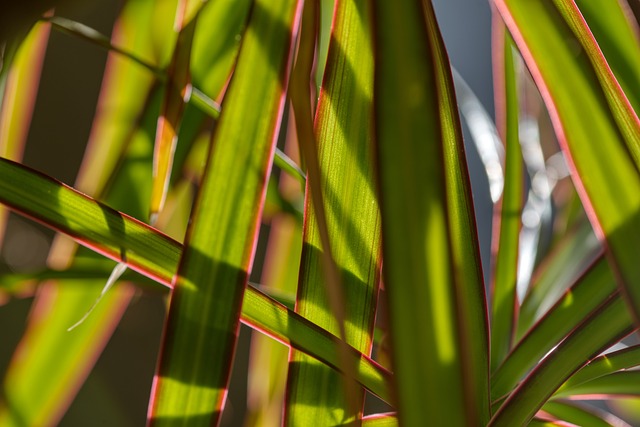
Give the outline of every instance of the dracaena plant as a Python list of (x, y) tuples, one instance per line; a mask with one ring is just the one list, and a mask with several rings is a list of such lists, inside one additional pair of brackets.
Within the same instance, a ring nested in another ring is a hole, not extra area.
[[(6, 370), (0, 396), (0, 426), (38, 426), (59, 424), (136, 292), (155, 292), (167, 301), (164, 329), (146, 409), (148, 425), (217, 425), (222, 421), (241, 322), (254, 330), (249, 365), (243, 372), (249, 401), (233, 416), (247, 425), (403, 425), (414, 426), (625, 425), (618, 400), (639, 395), (640, 348), (632, 335), (640, 316), (640, 140), (640, 47), (636, 3), (614, 0), (493, 0), (495, 124), (451, 67), (431, 3), (427, 0), (382, 1), (244, 0), (128, 0), (121, 5), (111, 37), (56, 13), (46, 2), (8, 7), (3, 17), (0, 128), (0, 197), (4, 230), (8, 209), (57, 231), (46, 269), (36, 273), (6, 272), (0, 284), (5, 298), (29, 295), (34, 299), (26, 325), (4, 325), (24, 331)], [(60, 31), (109, 52), (96, 112), (80, 172), (71, 186), (21, 164), (49, 32)], [(484, 284), (460, 115), (465, 119), (486, 168), (494, 210), (490, 281)], [(363, 410), (367, 394), (381, 401), (379, 410)], [(259, 238), (267, 249), (256, 255)]]

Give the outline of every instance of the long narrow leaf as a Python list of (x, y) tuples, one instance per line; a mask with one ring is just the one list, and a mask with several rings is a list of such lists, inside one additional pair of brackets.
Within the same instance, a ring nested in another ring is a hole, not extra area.
[[(99, 284), (94, 280), (87, 282), (93, 286), (79, 287), (72, 281), (61, 280), (37, 291), (34, 303), (41, 313), (29, 317), (25, 333), (15, 352), (8, 369), (4, 389), (7, 399), (15, 403), (6, 409), (16, 408), (27, 425), (41, 424), (40, 420), (48, 420), (43, 425), (54, 425), (68, 407), (95, 363), (125, 309), (132, 294), (131, 287), (118, 286), (107, 293), (86, 321), (70, 333), (66, 330), (81, 320), (97, 299), (97, 289), (103, 286), (109, 276), (107, 271)], [(130, 195), (131, 182), (135, 179), (137, 191), (142, 195), (148, 194), (150, 179), (152, 140), (146, 133), (144, 129), (136, 133), (107, 196), (109, 202), (122, 207), (137, 215), (146, 212), (146, 208)], [(4, 179), (10, 185), (27, 185), (33, 181), (16, 176), (12, 179)], [(152, 119), (145, 124), (153, 126), (157, 112), (152, 112), (146, 117)], [(54, 204), (52, 209), (64, 218), (65, 212)], [(44, 376), (30, 373), (50, 370), (52, 375)], [(37, 198), (39, 189), (30, 192), (29, 196)], [(56, 199), (55, 189), (49, 196), (49, 202)], [(94, 217), (103, 218), (103, 212), (97, 211)], [(98, 314), (100, 321), (93, 320), (93, 314)], [(89, 252), (88, 256), (97, 256)]]
[[(92, 195), (98, 196), (96, 189), (104, 187), (122, 152), (123, 148), (128, 141), (140, 117), (147, 99), (146, 95), (150, 90), (155, 79), (155, 75), (129, 59), (115, 52), (109, 55), (106, 72), (85, 158), (75, 184), (80, 190)], [(171, 16), (163, 17), (163, 23), (156, 22), (153, 0), (127, 3), (114, 27), (112, 39), (112, 44), (120, 47), (151, 64), (162, 66), (164, 58), (154, 54), (152, 47), (156, 42), (152, 39), (152, 27), (164, 27), (161, 34), (165, 38), (171, 35), (166, 29), (171, 27)], [(156, 44), (171, 44), (165, 39)]]
[(589, 399), (598, 398), (606, 398), (613, 395), (620, 396), (631, 396), (636, 397), (640, 396), (640, 372), (636, 371), (628, 371), (624, 372), (617, 372), (602, 376), (589, 381), (567, 387), (557, 393), (556, 397), (565, 397)]
[[(630, 17), (624, 3), (627, 3), (633, 7), (633, 1), (628, 2), (618, 1), (595, 2), (587, 0), (574, 0), (589, 27), (610, 68), (620, 85), (625, 95), (637, 114), (640, 110), (640, 96), (636, 89), (640, 83), (640, 35), (638, 31), (637, 23), (630, 22)], [(606, 8), (607, 13), (599, 13)]]
[[(640, 168), (640, 120), (619, 83), (604, 55), (601, 48), (593, 34), (578, 6), (577, 1), (555, 0), (553, 2), (558, 11), (581, 45), (593, 68), (604, 93), (605, 97), (630, 153), (635, 162), (637, 168)], [(638, 41), (629, 25), (618, 1), (610, 0), (606, 2), (600, 2), (599, 6), (608, 8), (609, 27), (617, 26), (622, 30), (626, 30), (627, 38), (621, 39), (619, 36), (614, 44), (620, 44), (627, 59), (633, 61), (630, 69), (636, 71), (622, 74), (631, 89), (640, 81), (640, 73), (636, 67), (640, 62), (640, 54), (633, 51), (639, 47)], [(582, 2), (585, 6), (588, 2)]]
[[(638, 171), (638, 153), (640, 149), (640, 122), (620, 88), (585, 22), (573, 2), (519, 2), (508, 0), (497, 0), (496, 4), (526, 61), (550, 111), (560, 142), (566, 154), (570, 154), (570, 165), (573, 177), (591, 221), (599, 236), (607, 240), (610, 258), (617, 271), (616, 275), (632, 307), (640, 307), (640, 295), (635, 284), (640, 279), (634, 254), (640, 252), (640, 240), (627, 238), (640, 232), (640, 175)], [(576, 56), (574, 46), (583, 54)]]
[(379, 414), (365, 417), (362, 421), (362, 425), (365, 427), (398, 427), (398, 420), (396, 414)]
[(298, 2), (291, 0), (276, 1), (258, 1), (254, 4), (250, 21), (240, 52), (237, 66), (212, 143), (212, 147), (192, 218), (172, 295), (161, 353), (153, 388), (148, 417), (151, 425), (171, 425), (177, 421), (186, 425), (208, 425), (218, 423), (224, 404), (238, 330), (243, 296), (255, 249), (259, 221), (282, 110), (294, 35), (297, 29)]
[[(322, 189), (329, 236), (345, 299), (350, 302), (345, 308), (345, 341), (366, 355), (371, 351), (373, 323), (375, 318), (380, 262), (380, 243), (379, 217), (375, 195), (370, 147), (371, 133), (373, 66), (369, 34), (370, 26), (367, 1), (344, 1), (336, 5), (332, 39), (315, 124), (319, 150), (320, 171), (322, 175)], [(341, 378), (312, 359), (294, 351), (290, 359), (288, 398), (286, 412), (286, 421), (291, 425), (308, 425), (317, 422), (335, 424), (358, 420), (361, 416), (364, 400), (364, 391), (355, 389), (353, 397), (343, 395)], [(306, 203), (306, 216), (303, 253), (296, 311), (339, 337), (340, 332), (326, 293), (322, 267), (323, 259), (318, 220), (311, 206), (312, 200), (308, 197)]]
[(484, 424), (489, 417), (488, 392), (488, 342), (486, 313), (475, 226), (460, 132), (449, 67), (430, 2), (374, 2), (376, 75), (375, 80), (375, 98), (377, 157), (382, 217), (385, 285), (389, 301), (392, 353), (400, 422), (409, 425), (422, 425), (426, 413), (433, 425)]
[[(35, 25), (22, 43), (11, 63), (7, 62), (1, 66), (7, 70), (4, 94), (0, 99), (0, 157), (21, 161), (38, 89), (41, 71), (50, 30), (50, 25), (40, 23)], [(0, 249), (2, 246), (8, 212), (0, 206)], [(3, 68), (2, 73), (6, 73)]]
[[(246, 426), (279, 427), (282, 423), (282, 410), (285, 397), (285, 382), (281, 380), (287, 375), (289, 350), (261, 334), (253, 333), (251, 345), (250, 364), (248, 375), (248, 393), (247, 402), (248, 410)], [(263, 290), (271, 290), (294, 295), (297, 285), (299, 266), (294, 260), (299, 260), (302, 247), (302, 238), (301, 223), (288, 214), (279, 214), (270, 221), (271, 227), (261, 282)], [(281, 176), (280, 186), (295, 191), (300, 191), (300, 185), (291, 177)]]
[(179, 0), (176, 15), (176, 24), (178, 28), (178, 34), (173, 56), (167, 72), (167, 78), (164, 98), (158, 122), (154, 147), (153, 183), (150, 206), (150, 222), (155, 223), (158, 215), (162, 209), (167, 195), (178, 137), (186, 102), (190, 96), (191, 88), (189, 67), (190, 65), (191, 51), (197, 20), (197, 15), (188, 21), (186, 16), (189, 0)]
[[(0, 201), (20, 213), (68, 235), (83, 245), (116, 261), (126, 261), (128, 267), (166, 286), (171, 286), (183, 247), (179, 243), (145, 224), (112, 209), (52, 179), (11, 161), (0, 159)], [(242, 321), (284, 343), (289, 344), (314, 356), (333, 367), (339, 368), (336, 337), (293, 312), (252, 287), (248, 287), (243, 307)], [(390, 373), (361, 353), (352, 350), (351, 357), (355, 357), (357, 380), (376, 395), (391, 403)], [(12, 176), (17, 179), (6, 179)]]
[(513, 41), (502, 27), (502, 35), (494, 35), (503, 42), (495, 47), (501, 50), (502, 61), (495, 66), (502, 68), (495, 71), (503, 77), (500, 83), (504, 86), (498, 91), (503, 94), (502, 121), (504, 122), (502, 132), (505, 142), (505, 180), (502, 200), (496, 206), (494, 229), (499, 230), (495, 244), (497, 248), (493, 278), (491, 337), (491, 366), (493, 372), (506, 356), (512, 346), (517, 316), (517, 289), (518, 243), (524, 188), (523, 164), (520, 149), (518, 128), (519, 114), (516, 76), (513, 55)]
[(559, 300), (572, 284), (576, 283), (577, 279), (596, 261), (598, 257), (602, 257), (602, 248), (600, 243), (593, 233), (591, 226), (588, 222), (584, 221), (578, 228), (567, 233), (551, 252), (546, 256), (545, 260), (536, 271), (531, 285), (522, 303), (518, 320), (516, 339), (520, 340), (531, 327)]
[(94, 300), (104, 284), (104, 278), (96, 280), (83, 280), (81, 284), (68, 280), (64, 289), (55, 284), (50, 284), (41, 289), (30, 317), (29, 327), (11, 364), (4, 380), (2, 401), (0, 405), (0, 425), (21, 426), (29, 425), (52, 426), (57, 424), (85, 379), (110, 336), (134, 291), (131, 286), (118, 286), (104, 298), (103, 304), (99, 305), (84, 326), (89, 334), (68, 333), (66, 329), (79, 319), (88, 307), (87, 294)]
[(640, 365), (640, 346), (633, 346), (614, 352), (605, 354), (593, 360), (570, 378), (563, 386), (560, 391), (566, 388), (570, 388), (574, 386), (620, 370), (632, 368)]
[(603, 411), (596, 411), (595, 408), (586, 408), (573, 402), (559, 401), (550, 401), (543, 407), (543, 411), (559, 419), (570, 423), (573, 425), (584, 427), (609, 427), (613, 425), (621, 427), (630, 426), (622, 420), (610, 414)]
[(606, 301), (616, 289), (614, 276), (604, 258), (600, 258), (599, 262), (595, 263), (538, 322), (518, 343), (492, 377), (492, 400), (498, 399), (506, 394), (556, 345), (575, 328), (579, 325), (588, 314)]
[(489, 425), (494, 427), (503, 426), (522, 425), (527, 423), (551, 396), (570, 376), (588, 361), (628, 334), (633, 330), (629, 314), (625, 309), (624, 301), (619, 298), (612, 297), (594, 312), (530, 372), (526, 379), (522, 382), (493, 416)]

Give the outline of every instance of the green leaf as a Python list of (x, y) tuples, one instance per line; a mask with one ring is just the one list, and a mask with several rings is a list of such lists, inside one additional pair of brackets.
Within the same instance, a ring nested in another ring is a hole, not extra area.
[(534, 418), (531, 422), (527, 424), (530, 427), (565, 427), (566, 423), (550, 421), (537, 418)]
[[(103, 84), (85, 156), (76, 181), (76, 187), (85, 193), (98, 197), (108, 181), (142, 115), (156, 75), (117, 52), (112, 52), (108, 59)], [(172, 15), (156, 14), (156, 2), (145, 0), (126, 3), (114, 27), (111, 43), (150, 64), (161, 66), (165, 63), (164, 55), (165, 47), (158, 54), (153, 45), (171, 45), (171, 35)], [(154, 27), (161, 27), (161, 31), (153, 32)], [(169, 2), (165, 1), (161, 3), (166, 7)], [(161, 39), (155, 42), (154, 37)]]
[(590, 359), (601, 353), (613, 344), (617, 342), (633, 330), (630, 317), (621, 298), (612, 297), (595, 310), (552, 351), (541, 361), (537, 365), (509, 396), (505, 402), (493, 416), (490, 425), (496, 427), (526, 424), (562, 384), (567, 379)]
[[(0, 157), (8, 158), (17, 161), (21, 160), (26, 142), (40, 79), (40, 76), (50, 30), (50, 25), (38, 23), (31, 30), (21, 44), (13, 59), (10, 63), (8, 58), (4, 59), (4, 64), (0, 66), (0, 85), (6, 85), (0, 95)], [(0, 207), (0, 248), (2, 247), (8, 212), (5, 208)]]
[(178, 33), (173, 55), (167, 71), (164, 97), (157, 126), (154, 147), (153, 181), (150, 205), (150, 222), (154, 224), (164, 205), (169, 188), (169, 184), (178, 138), (178, 134), (182, 121), (186, 102), (190, 96), (191, 88), (189, 67), (190, 63), (191, 51), (197, 20), (197, 15), (187, 22), (184, 17), (187, 12), (188, 0), (179, 0), (176, 15), (176, 24), (178, 28)]
[[(248, 409), (246, 426), (278, 427), (282, 425), (282, 410), (285, 397), (286, 383), (281, 379), (287, 376), (289, 349), (259, 333), (253, 333), (252, 338), (248, 377), (247, 405)], [(299, 269), (299, 264), (291, 260), (299, 260), (302, 247), (302, 222), (288, 214), (279, 213), (270, 222), (269, 242), (267, 247), (260, 288), (271, 296), (288, 294), (292, 295), (290, 309), (294, 308)], [(299, 183), (291, 177), (281, 175), (279, 184), (282, 190), (289, 194), (293, 193), (300, 197), (302, 193)]]
[(230, 72), (234, 67), (246, 23), (253, 1), (249, 0), (209, 1), (203, 6), (198, 18), (199, 24), (194, 37), (191, 58), (191, 70), (193, 86), (219, 103), (222, 99), (229, 78)]
[(590, 219), (599, 236), (606, 239), (611, 261), (622, 289), (633, 307), (640, 307), (640, 288), (632, 285), (638, 283), (640, 276), (635, 255), (640, 251), (640, 240), (628, 237), (640, 233), (640, 176), (638, 172), (640, 155), (640, 123), (609, 67), (574, 2), (520, 2), (509, 0), (499, 0), (496, 4), (526, 61), (547, 104), (561, 144), (569, 159), (573, 177)]
[(565, 397), (589, 399), (602, 398), (615, 395), (620, 396), (631, 396), (635, 397), (640, 396), (640, 372), (636, 371), (628, 371), (624, 372), (616, 372), (606, 375), (598, 377), (592, 380), (569, 386), (556, 393), (555, 397)]
[(381, 197), (385, 286), (389, 303), (393, 363), (400, 422), (407, 425), (422, 425), (426, 413), (433, 425), (485, 424), (489, 417), (488, 348), (486, 309), (476, 236), (475, 222), (449, 65), (430, 2), (412, 1), (408, 2), (374, 2), (376, 72), (374, 93), (378, 180)]
[(575, 328), (579, 326), (592, 311), (609, 299), (611, 294), (616, 291), (615, 280), (610, 268), (605, 259), (601, 257), (570, 289), (528, 332), (517, 344), (505, 361), (496, 371), (492, 377), (492, 385), (491, 394), (494, 401), (506, 395), (537, 363)]
[[(338, 370), (342, 369), (338, 338), (268, 297), (253, 288), (248, 287), (243, 306), (243, 322), (248, 325), (263, 332), (275, 339), (310, 355)], [(347, 353), (347, 361), (350, 366), (354, 366), (355, 379), (368, 390), (389, 404), (394, 404), (394, 398), (391, 391), (391, 373), (363, 354), (350, 347)]]
[[(166, 286), (170, 286), (178, 265), (182, 247), (179, 243), (147, 225), (112, 209), (52, 179), (11, 161), (0, 159), (0, 201), (22, 214), (75, 238), (80, 243), (116, 261), (126, 261), (128, 267)], [(284, 343), (302, 350), (335, 368), (339, 367), (336, 337), (273, 300), (252, 287), (248, 287), (243, 307), (243, 322)], [(354, 350), (350, 353), (356, 366), (356, 379), (369, 390), (391, 404), (390, 373), (364, 355)], [(70, 209), (61, 209), (65, 205)], [(17, 179), (7, 179), (12, 176)]]
[(254, 252), (267, 179), (284, 104), (284, 93), (287, 83), (288, 67), (293, 47), (294, 23), (297, 19), (298, 2), (293, 0), (267, 1), (258, 0), (254, 5), (235, 71), (214, 136), (204, 176), (198, 195), (173, 291), (148, 415), (151, 425), (208, 425), (218, 422), (224, 403), (238, 331), (243, 295)]
[[(545, 257), (545, 261), (540, 266), (535, 273), (534, 279), (522, 303), (518, 320), (516, 339), (521, 340), (524, 336), (566, 292), (597, 259), (602, 256), (602, 248), (600, 243), (593, 233), (591, 226), (588, 222), (582, 221), (576, 229), (571, 230), (557, 243), (555, 248)], [(608, 290), (613, 291), (614, 287), (610, 286)]]
[[(605, 57), (597, 40), (588, 25), (577, 3), (560, 0), (554, 0), (555, 6), (574, 36), (578, 40), (590, 62), (601, 86), (610, 109), (637, 168), (640, 168), (640, 121), (638, 117)], [(609, 31), (599, 34), (613, 41), (607, 45), (610, 55), (618, 66), (619, 75), (626, 82), (631, 93), (635, 92), (635, 88), (640, 79), (640, 70), (636, 69), (640, 62), (640, 55), (637, 50), (640, 46), (635, 31), (629, 24), (619, 2), (612, 0), (597, 3), (598, 8), (607, 8), (607, 26), (612, 29), (617, 26), (617, 30), (610, 33), (623, 32), (623, 35), (609, 36)], [(620, 66), (630, 67), (630, 71), (620, 72)], [(587, 1), (581, 1), (582, 6), (589, 6)], [(621, 59), (627, 60), (626, 65)]]
[(42, 66), (50, 31), (50, 26), (43, 23), (37, 23), (22, 42), (11, 62), (6, 58), (1, 71), (6, 74), (6, 88), (3, 95), (0, 99), (1, 108), (0, 123), (0, 156), (14, 160), (21, 159), (28, 132), (35, 100), (39, 85)]
[(519, 111), (515, 65), (513, 55), (513, 41), (502, 27), (501, 57), (503, 62), (496, 65), (503, 76), (500, 91), (503, 95), (504, 115), (501, 119), (504, 123), (503, 133), (505, 142), (505, 172), (503, 198), (495, 207), (494, 215), (497, 219), (494, 223), (494, 228), (499, 226), (499, 230), (493, 275), (491, 337), (491, 367), (493, 372), (505, 358), (512, 346), (517, 316), (517, 288), (518, 247), (524, 191), (523, 168), (518, 129)]
[[(138, 56), (132, 51), (126, 49), (132, 48), (131, 43), (127, 43), (126, 39), (120, 41), (127, 45), (124, 47), (114, 45), (108, 37), (95, 29), (76, 21), (66, 18), (58, 16), (46, 16), (41, 19), (50, 23), (52, 27), (56, 30), (69, 35), (80, 38), (114, 53), (120, 54), (152, 72), (154, 74), (164, 79), (164, 73), (155, 62), (151, 62)], [(118, 41), (118, 30), (115, 31), (114, 43)]]
[[(637, 31), (637, 23), (633, 23), (626, 7), (623, 3), (615, 1), (604, 1), (576, 0), (576, 4), (589, 27), (608, 64), (637, 115), (640, 110), (640, 95), (637, 90), (640, 84), (640, 41)], [(600, 13), (606, 9), (606, 13)]]
[(16, 351), (4, 380), (2, 401), (0, 405), (0, 426), (51, 425), (57, 424), (112, 334), (134, 291), (133, 287), (126, 285), (117, 286), (108, 293), (79, 330), (67, 333), (67, 328), (77, 321), (84, 313), (103, 287), (105, 278), (95, 280), (65, 281), (64, 285), (50, 284), (40, 289), (29, 320), (28, 328)]
[(396, 414), (378, 414), (365, 417), (362, 421), (362, 425), (365, 427), (394, 427), (398, 426), (398, 420)]
[(565, 389), (569, 389), (584, 382), (590, 381), (599, 377), (616, 372), (616, 371), (628, 369), (640, 365), (640, 346), (633, 346), (620, 350), (602, 355), (591, 361), (579, 371), (570, 378), (562, 387), (559, 392)]
[(611, 427), (613, 420), (617, 421), (616, 425), (626, 426), (627, 424), (608, 413), (598, 414), (594, 408), (586, 408), (573, 402), (565, 401), (550, 401), (545, 404), (543, 411), (561, 420), (577, 426), (586, 427)]
[[(42, 315), (30, 316), (25, 333), (8, 368), (4, 391), (11, 404), (5, 407), (9, 411), (20, 410), (19, 415), (27, 425), (38, 425), (40, 420), (52, 419), (52, 423), (64, 413), (102, 351), (133, 293), (131, 288), (117, 287), (106, 295), (86, 322), (70, 333), (66, 330), (79, 321), (96, 300), (109, 274), (105, 272), (99, 284), (94, 280), (87, 282), (94, 285), (84, 288), (73, 281), (59, 281), (38, 292), (33, 305), (42, 308)], [(152, 139), (143, 129), (155, 124), (156, 111), (146, 115), (151, 122), (143, 123), (142, 129), (133, 136), (107, 197), (109, 201), (139, 215), (146, 211), (145, 199), (132, 198), (130, 191), (133, 182), (137, 182), (136, 189), (143, 195), (148, 194), (150, 179)], [(77, 215), (58, 206), (56, 201), (58, 188), (38, 185), (36, 180), (22, 177), (20, 173), (14, 172), (11, 177), (3, 180), (7, 183), (6, 192), (26, 191), (25, 196), (30, 202), (34, 212), (47, 213), (39, 203), (54, 203), (48, 207), (48, 212), (55, 212), (59, 221), (70, 220), (69, 228), (75, 229)], [(104, 219), (104, 211), (98, 208), (93, 214), (78, 220), (88, 220), (85, 226), (92, 228), (91, 220)], [(30, 372), (48, 372), (54, 365), (56, 370), (50, 375), (34, 375)], [(16, 186), (30, 184), (36, 186), (30, 191)], [(71, 202), (70, 206), (83, 208), (87, 205)], [(91, 320), (96, 314), (100, 317), (100, 321)], [(13, 412), (9, 417), (17, 416)], [(110, 227), (108, 220), (105, 226)]]
[[(344, 325), (345, 341), (364, 354), (370, 354), (380, 274), (380, 235), (379, 214), (376, 197), (371, 147), (373, 71), (373, 61), (370, 37), (370, 10), (366, 1), (341, 1), (336, 7), (333, 30), (315, 124), (321, 180), (322, 196), (331, 250), (338, 272), (344, 300)], [(290, 359), (285, 420), (288, 425), (335, 424), (357, 422), (361, 418), (364, 401), (364, 390), (345, 388), (341, 377), (315, 360), (299, 352), (292, 352)], [(303, 248), (296, 308), (298, 313), (338, 336), (342, 333), (339, 328), (340, 320), (334, 314), (327, 287), (328, 277), (324, 276), (323, 263), (325, 254), (315, 200), (311, 197), (316, 189), (310, 184), (305, 206), (306, 215)], [(300, 102), (293, 101), (296, 107), (303, 103), (310, 104), (307, 88)], [(309, 72), (303, 85), (309, 88)], [(296, 109), (296, 120), (303, 111)], [(309, 180), (315, 179), (310, 167)]]

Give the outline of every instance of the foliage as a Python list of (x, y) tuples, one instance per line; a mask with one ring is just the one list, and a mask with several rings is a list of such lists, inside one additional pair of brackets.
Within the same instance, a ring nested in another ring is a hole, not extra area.
[[(153, 294), (167, 302), (164, 328), (148, 402), (148, 425), (216, 425), (234, 422), (249, 425), (560, 425), (627, 425), (621, 397), (638, 397), (639, 345), (631, 335), (640, 319), (640, 273), (635, 259), (640, 243), (640, 31), (632, 6), (617, 0), (494, 1), (495, 125), (451, 66), (430, 1), (194, 0), (129, 0), (120, 7), (111, 37), (51, 10), (32, 23), (45, 4), (12, 7), (6, 16), (20, 16), (3, 30), (0, 76), (0, 231), (9, 225), (8, 209), (58, 232), (44, 271), (4, 271), (0, 291), (9, 305), (27, 295), (31, 311), (6, 370), (0, 400), (0, 426), (56, 425), (61, 421), (134, 298)], [(109, 54), (83, 164), (72, 187), (22, 163), (49, 33), (65, 33)], [(485, 166), (494, 208), (490, 283), (484, 283), (460, 114), (464, 119)], [(242, 372), (249, 385), (246, 407), (231, 416), (227, 398), (233, 366), (245, 352), (237, 350), (241, 323), (253, 329), (249, 367)], [(104, 405), (110, 424), (140, 423), (122, 416), (107, 395)]]

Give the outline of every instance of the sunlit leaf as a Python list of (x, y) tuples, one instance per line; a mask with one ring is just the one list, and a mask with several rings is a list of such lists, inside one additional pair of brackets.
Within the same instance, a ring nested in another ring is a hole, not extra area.
[[(328, 237), (338, 274), (345, 305), (343, 309), (345, 341), (365, 354), (370, 354), (377, 299), (380, 262), (380, 242), (379, 215), (377, 207), (371, 146), (373, 63), (370, 41), (370, 22), (367, 1), (344, 1), (336, 5), (333, 31), (315, 124), (321, 180), (321, 186), (316, 187), (310, 182), (306, 201), (304, 239), (296, 311), (337, 336), (341, 336), (340, 319), (333, 310), (328, 282), (332, 279), (326, 276), (323, 264), (326, 253), (314, 191), (321, 187)], [(290, 360), (285, 421), (288, 425), (308, 425), (321, 420), (334, 425), (361, 419), (365, 391), (345, 386), (344, 379), (312, 359), (298, 352), (292, 352)], [(309, 101), (308, 94), (300, 101), (294, 100), (294, 107)], [(309, 166), (309, 180), (317, 179), (311, 171), (311, 160), (307, 158)], [(307, 80), (301, 82), (309, 89), (310, 73), (306, 72)], [(311, 137), (300, 143), (309, 145)], [(297, 108), (296, 116), (304, 110)]]
[(189, 0), (179, 0), (176, 15), (176, 22), (178, 33), (173, 55), (166, 74), (166, 81), (163, 101), (157, 127), (154, 146), (153, 182), (150, 205), (150, 222), (154, 224), (164, 205), (169, 188), (169, 184), (179, 132), (186, 101), (190, 98), (191, 86), (190, 67), (191, 50), (197, 22), (197, 16), (186, 22), (186, 17)]
[[(7, 85), (0, 93), (4, 92), (0, 99), (0, 157), (20, 161), (24, 150), (40, 80), (40, 76), (50, 30), (49, 25), (40, 23), (35, 25), (22, 43), (13, 60), (5, 59), (5, 63), (1, 65), (0, 79), (7, 79), (0, 83)], [(0, 206), (0, 248), (2, 247), (8, 211)]]
[(632, 396), (636, 397), (640, 396), (640, 372), (636, 371), (625, 371), (623, 372), (616, 372), (574, 385), (569, 386), (558, 392), (555, 396), (560, 397), (582, 398), (591, 400), (595, 398), (605, 398), (609, 396)]
[[(110, 208), (54, 180), (8, 160), (0, 159), (0, 201), (20, 213), (75, 238), (79, 243), (116, 261), (126, 261), (128, 267), (166, 286), (170, 286), (176, 271), (182, 249), (180, 244), (149, 226)], [(242, 321), (281, 342), (306, 352), (333, 367), (339, 369), (336, 337), (293, 312), (249, 285), (246, 292), (243, 307)], [(387, 402), (392, 403), (390, 386), (391, 374), (367, 357), (352, 349), (349, 354), (356, 368), (356, 379), (366, 388)], [(16, 180), (4, 179), (12, 175)], [(68, 206), (66, 210), (60, 206)]]
[(524, 188), (523, 177), (523, 165), (518, 132), (519, 111), (515, 65), (513, 58), (513, 42), (507, 33), (502, 29), (503, 34), (501, 44), (493, 45), (500, 50), (502, 61), (494, 65), (501, 68), (497, 71), (503, 76), (502, 86), (499, 91), (503, 94), (503, 110), (501, 119), (503, 123), (502, 133), (505, 141), (505, 169), (503, 199), (495, 206), (494, 221), (494, 228), (500, 227), (494, 246), (497, 247), (493, 275), (492, 292), (491, 363), (492, 371), (496, 369), (512, 347), (517, 315), (517, 286), (518, 248)]
[[(385, 287), (389, 301), (392, 353), (400, 423), (420, 425), (426, 413), (432, 423), (445, 425), (484, 424), (489, 417), (488, 386), (488, 338), (484, 296), (473, 210), (470, 204), (470, 192), (449, 66), (430, 2), (411, 1), (398, 3), (376, 2), (374, 7), (376, 72), (375, 95), (377, 162), (382, 216)], [(438, 399), (424, 398), (438, 395)]]
[(109, 293), (82, 326), (91, 333), (67, 332), (67, 328), (77, 321), (87, 309), (87, 294), (95, 300), (104, 284), (104, 278), (80, 281), (66, 280), (64, 288), (56, 284), (46, 285), (41, 289), (29, 319), (29, 327), (16, 351), (19, 357), (14, 357), (4, 380), (2, 401), (0, 405), (0, 424), (10, 426), (38, 425), (45, 426), (57, 424), (112, 334), (135, 289), (127, 285), (118, 286)]
[(218, 421), (224, 405), (238, 330), (244, 289), (253, 258), (259, 220), (281, 115), (284, 107), (284, 90), (286, 86), (298, 7), (296, 0), (258, 1), (254, 4), (250, 21), (241, 48), (236, 69), (214, 136), (206, 168), (193, 213), (170, 304), (163, 342), (148, 415), (152, 425), (171, 425), (178, 422), (188, 425), (209, 425)]
[(620, 370), (632, 368), (640, 365), (640, 346), (632, 346), (620, 350), (602, 355), (592, 361), (569, 379), (562, 387), (559, 392), (565, 389), (570, 389), (574, 386)]
[(624, 427), (629, 425), (611, 414), (604, 411), (599, 411), (592, 407), (588, 408), (575, 402), (561, 401), (550, 401), (543, 407), (543, 411), (563, 421), (579, 426), (607, 427), (612, 425)]
[(556, 390), (575, 372), (591, 359), (627, 335), (633, 330), (629, 314), (625, 309), (625, 302), (620, 298), (611, 297), (607, 300), (582, 321), (570, 334), (541, 361), (534, 368), (509, 396), (492, 417), (491, 426), (508, 426), (524, 424), (530, 420), (552, 394)]
[(519, 2), (508, 0), (496, 0), (496, 5), (518, 45), (550, 112), (561, 145), (568, 156), (573, 177), (590, 219), (599, 237), (606, 240), (611, 261), (622, 289), (633, 307), (640, 307), (640, 295), (635, 284), (640, 279), (634, 254), (639, 252), (640, 240), (628, 238), (640, 232), (640, 176), (638, 172), (640, 145), (640, 122), (620, 87), (574, 2)]
[(594, 263), (565, 294), (522, 338), (507, 357), (505, 361), (496, 371), (492, 377), (492, 400), (496, 400), (502, 397), (512, 389), (532, 368), (568, 334), (581, 323), (587, 315), (607, 300), (616, 291), (615, 280), (609, 267), (604, 258), (600, 258), (598, 262)]

